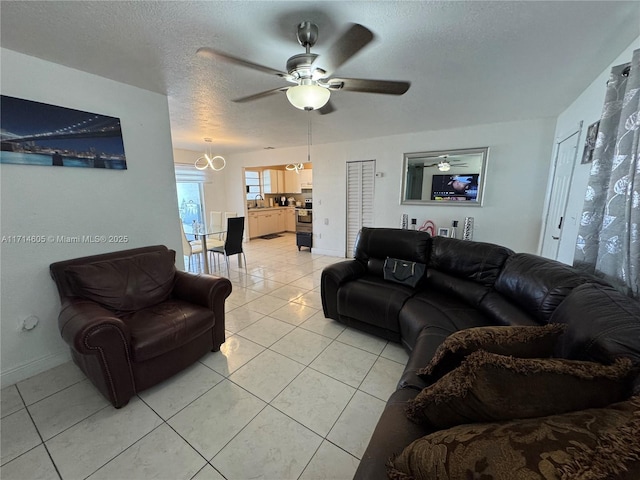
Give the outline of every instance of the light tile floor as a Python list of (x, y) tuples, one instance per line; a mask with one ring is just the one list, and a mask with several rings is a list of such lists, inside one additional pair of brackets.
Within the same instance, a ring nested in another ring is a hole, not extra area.
[(296, 249), (294, 234), (274, 239), (246, 243), (247, 269), (239, 269), (234, 258), (230, 263), (233, 291), (226, 304), (227, 340), (220, 352), (209, 353), (185, 371), (133, 398), (127, 406), (116, 411), (97, 391), (74, 364), (70, 362), (1, 390), (1, 479), (61, 479), (192, 479), (197, 480), (242, 479), (351, 479), (389, 395), (393, 392), (408, 357), (399, 345), (350, 329), (323, 316), (320, 298), (320, 277), (323, 267), (341, 259)]

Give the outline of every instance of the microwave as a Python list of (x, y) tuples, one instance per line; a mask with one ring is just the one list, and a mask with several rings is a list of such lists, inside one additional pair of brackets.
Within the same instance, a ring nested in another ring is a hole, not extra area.
[(304, 208), (307, 209), (312, 209), (312, 199), (305, 199), (304, 202)]

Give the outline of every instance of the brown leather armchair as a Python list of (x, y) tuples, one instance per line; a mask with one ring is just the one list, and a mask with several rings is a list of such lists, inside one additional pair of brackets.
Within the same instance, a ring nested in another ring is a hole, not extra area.
[(61, 310), (58, 321), (61, 336), (69, 344), (74, 361), (107, 399), (117, 408), (125, 406), (133, 395), (162, 381), (192, 364), (208, 351), (218, 351), (225, 338), (225, 301), (232, 289), (229, 279), (206, 275), (197, 275), (175, 270), (175, 252), (164, 246), (151, 246), (58, 262), (50, 265), (50, 273), (58, 288), (61, 300)]

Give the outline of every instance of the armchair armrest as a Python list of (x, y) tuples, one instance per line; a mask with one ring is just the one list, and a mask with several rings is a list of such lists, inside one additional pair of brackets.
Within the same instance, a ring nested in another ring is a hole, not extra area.
[(365, 265), (356, 260), (349, 260), (329, 265), (323, 269), (321, 280), (321, 298), (325, 317), (339, 320), (337, 308), (337, 291), (342, 284), (355, 279), (365, 274), (367, 270)]
[(175, 277), (175, 282), (173, 290), (173, 294), (176, 298), (203, 306), (214, 311), (217, 305), (224, 305), (224, 301), (230, 294), (232, 290), (231, 282), (227, 278), (208, 275), (199, 275), (181, 271), (177, 271)]
[(117, 409), (125, 405), (136, 392), (132, 369), (132, 362), (130, 348), (131, 334), (128, 326), (110, 311), (92, 301), (75, 297), (63, 297), (61, 310), (58, 320), (59, 327), (62, 337), (71, 347), (74, 360), (92, 382), (112, 403)]
[(92, 301), (75, 297), (64, 297), (58, 319), (59, 329), (64, 340), (79, 353), (86, 354), (96, 354), (95, 350), (98, 346), (105, 347), (111, 342), (124, 343), (128, 347), (131, 337), (129, 327), (117, 317), (112, 312)]
[(218, 351), (221, 344), (225, 342), (225, 300), (230, 294), (232, 290), (231, 282), (227, 278), (208, 275), (198, 275), (180, 271), (176, 272), (173, 294), (176, 298), (206, 307), (213, 311), (215, 323), (213, 329), (213, 346), (212, 351)]

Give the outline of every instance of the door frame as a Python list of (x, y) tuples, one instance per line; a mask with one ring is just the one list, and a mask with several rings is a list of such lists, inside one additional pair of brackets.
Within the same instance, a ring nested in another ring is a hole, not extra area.
[[(545, 239), (545, 235), (549, 221), (549, 216), (557, 167), (559, 153), (561, 144), (573, 136), (577, 134), (576, 149), (572, 163), (571, 174), (572, 180), (575, 173), (575, 166), (582, 134), (583, 121), (580, 121), (576, 126), (567, 132), (556, 137), (553, 150), (552, 163), (548, 180), (542, 219), (542, 223), (539, 235), (539, 239), (537, 251), (538, 256), (542, 254)], [(566, 212), (573, 184), (570, 180), (570, 184), (564, 204), (562, 217), (566, 219)], [(559, 245), (566, 222), (562, 223), (560, 239), (558, 241), (558, 248)], [(558, 253), (556, 250), (556, 259)]]

